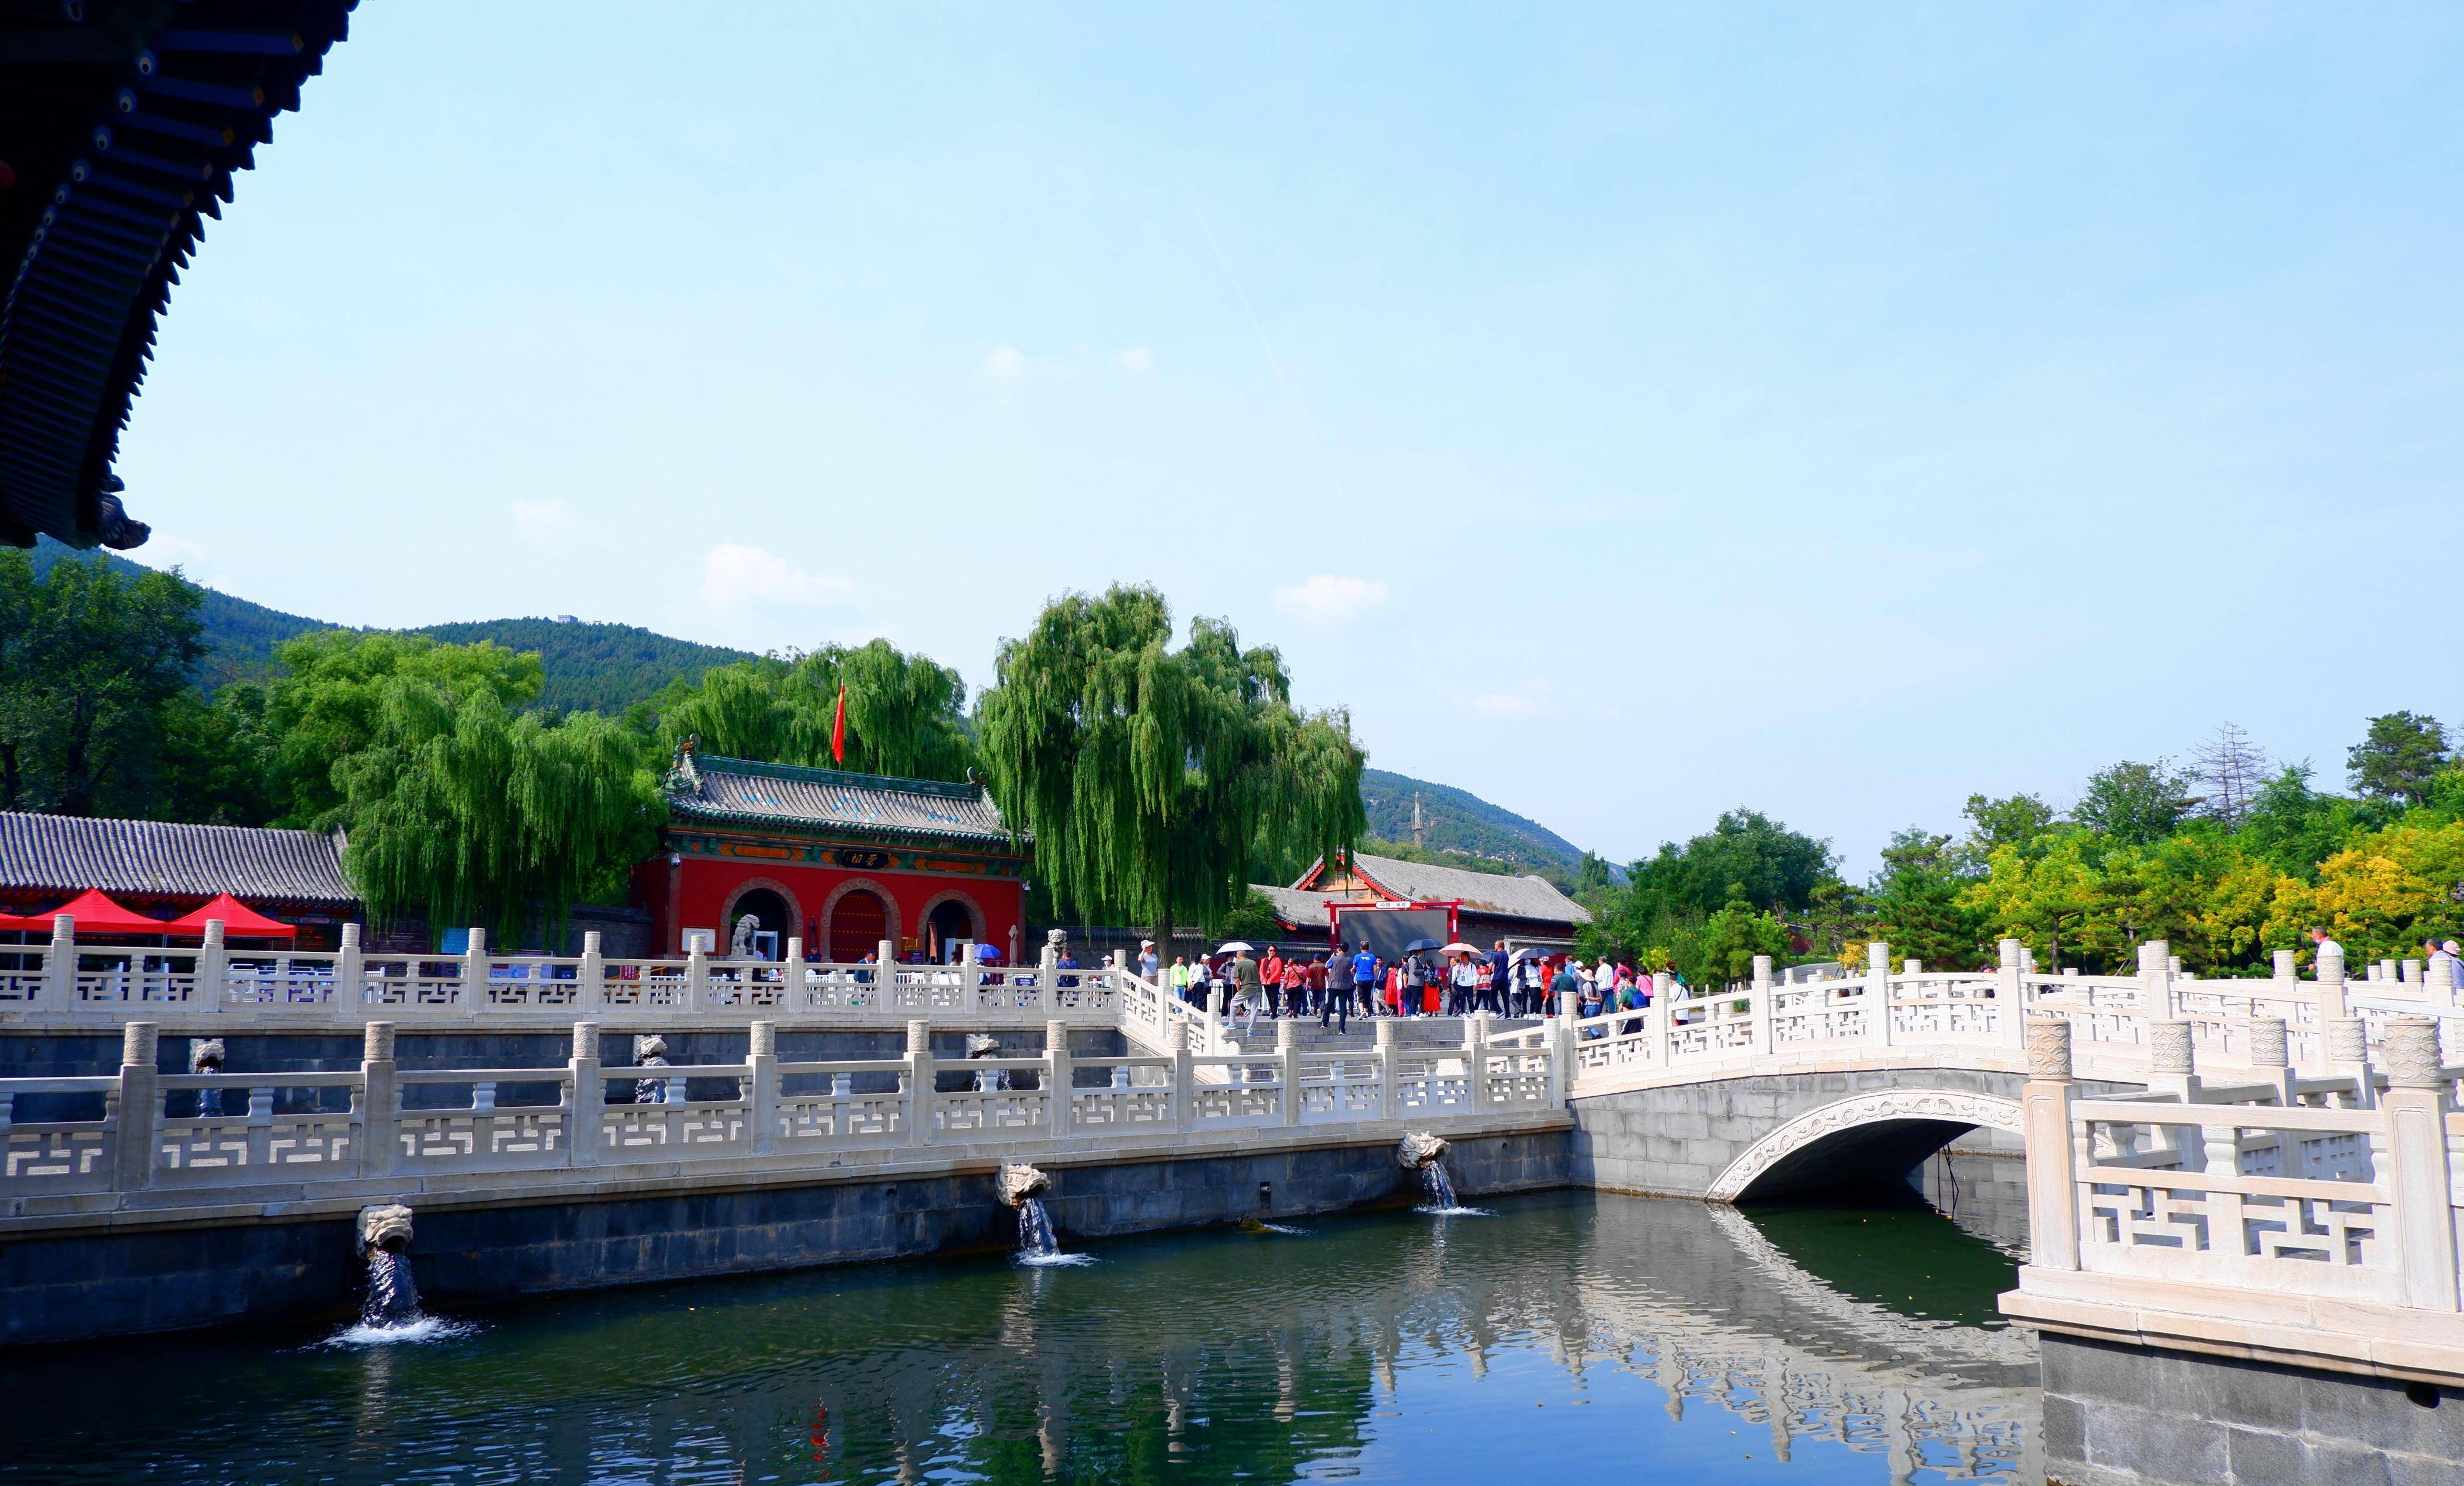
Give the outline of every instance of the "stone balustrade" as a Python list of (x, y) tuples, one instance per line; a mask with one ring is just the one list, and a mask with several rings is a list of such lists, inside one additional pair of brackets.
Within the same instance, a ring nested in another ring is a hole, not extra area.
[(2243, 1054), (2220, 1083), (2202, 1072), (2194, 1021), (2151, 1023), (2153, 1059), (2145, 1094), (2091, 1098), (2075, 1079), (2076, 1021), (2049, 1016), (2029, 1021), (2030, 1079), (2022, 1095), (2033, 1253), (2004, 1309), (2014, 1318), (2068, 1334), (2331, 1370), (2446, 1381), (2464, 1375), (2455, 1188), (2464, 1139), (2457, 1069), (2442, 1057), (2436, 1019), (2387, 1014), (2368, 1040), (2359, 1017), (2336, 1018), (2320, 1029), (2335, 1072), (2306, 1075), (2291, 1067), (2289, 1028), (2274, 1017), (2243, 1024)]
[[(1751, 982), (1677, 998), (1664, 976), (1650, 1008), (1564, 1018), (1507, 1039), (1522, 1045), (1556, 1044), (1571, 1072), (1574, 1097), (1753, 1074), (1881, 1066), (1951, 1057), (1963, 1066), (2018, 1071), (2023, 1067), (2022, 1029), (2032, 1018), (2058, 1016), (2070, 1026), (2081, 1076), (2139, 1082), (2152, 1067), (2151, 1027), (2183, 1024), (2199, 1054), (2220, 1065), (2249, 1066), (2251, 1026), (2280, 1024), (2292, 1065), (2324, 1075), (2348, 1068), (2395, 1018), (2431, 1017), (2464, 1040), (2464, 1010), (2443, 963), (2433, 978), (2417, 963), (2372, 965), (2366, 980), (2347, 981), (2341, 962), (2328, 956), (2315, 979), (2298, 979), (2291, 952), (2279, 952), (2271, 979), (2203, 980), (2183, 973), (2161, 940), (2143, 946), (2139, 974), (2126, 977), (2040, 973), (2017, 940), (2004, 940), (1997, 968), (1930, 973), (1911, 960), (1893, 969), (1887, 944), (1872, 943), (1865, 975), (1791, 984), (1775, 981), (1769, 958), (1758, 958)], [(2332, 1031), (2344, 1022), (2361, 1042), (2340, 1048)]]
[[(77, 944), (70, 918), (62, 915), (49, 943), (0, 948), (0, 1027), (62, 1028), (152, 1018), (267, 1030), (342, 1030), (376, 1016), (407, 1025), (452, 1023), (556, 1025), (585, 1017), (613, 1024), (737, 1024), (753, 1014), (808, 1022), (897, 1024), (913, 1017), (1023, 1023), (1057, 1017), (1076, 1025), (1112, 1025), (1122, 1016), (1120, 965), (1063, 969), (1049, 951), (1038, 965), (1016, 967), (899, 965), (885, 942), (874, 964), (807, 964), (796, 938), (782, 962), (716, 960), (700, 951), (671, 959), (615, 959), (602, 955), (598, 934), (586, 934), (580, 956), (490, 954), (484, 929), (472, 928), (464, 954), (387, 955), (363, 951), (358, 924), (344, 924), (338, 952), (230, 949), (213, 922), (202, 945), (166, 948)], [(1171, 1016), (1158, 1006), (1149, 1013), (1158, 1046)]]
[[(768, 1164), (793, 1168), (876, 1153), (1015, 1145), (1087, 1147), (1116, 1140), (1184, 1140), (1223, 1131), (1321, 1130), (1431, 1119), (1496, 1121), (1525, 1113), (1563, 1118), (1559, 1067), (1550, 1049), (1489, 1047), (1477, 1021), (1454, 1050), (1397, 1046), (1386, 1023), (1373, 1048), (1304, 1052), (1286, 1022), (1274, 1051), (1226, 1056), (1194, 1052), (1186, 1039), (1167, 1053), (1096, 1057), (1070, 1053), (1066, 1019), (1046, 1022), (1044, 1052), (1031, 1057), (935, 1058), (926, 1019), (909, 1020), (903, 1057), (813, 1061), (781, 1057), (775, 1022), (753, 1021), (741, 1062), (619, 1067), (602, 1061), (599, 1023), (576, 1023), (568, 1062), (549, 1068), (411, 1070), (396, 1065), (393, 1021), (365, 1023), (363, 1059), (356, 1071), (165, 1075), (157, 1071), (157, 1024), (125, 1023), (121, 1068), (112, 1076), (0, 1078), (0, 1212), (16, 1217), (92, 1210), (97, 1202), (195, 1203), (276, 1184), (312, 1195), (329, 1184), (656, 1165), (671, 1171)], [(31, 1096), (81, 1096), (99, 1107), (87, 1118), (15, 1121), (11, 1111)]]

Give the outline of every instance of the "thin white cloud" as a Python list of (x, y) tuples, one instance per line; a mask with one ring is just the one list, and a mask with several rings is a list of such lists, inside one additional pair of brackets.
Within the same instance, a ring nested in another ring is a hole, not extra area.
[(1491, 720), (1509, 721), (1529, 719), (1541, 715), (1544, 710), (1553, 710), (1550, 705), (1550, 686), (1546, 680), (1535, 678), (1517, 691), (1483, 693), (1474, 698), (1473, 708), (1478, 715)]
[(539, 501), (515, 500), (512, 505), (512, 520), (517, 535), (523, 542), (535, 547), (557, 550), (570, 546), (584, 531), (584, 527), (569, 511), (561, 497)]
[(1119, 366), (1133, 374), (1143, 376), (1154, 368), (1154, 355), (1151, 349), (1144, 347), (1131, 347), (1117, 353), (1114, 360)]
[(1027, 357), (1016, 347), (1000, 346), (987, 353), (979, 370), (985, 379), (996, 381), (1016, 381), (1024, 376), (1027, 369)]
[(1275, 591), (1272, 602), (1279, 611), (1320, 625), (1337, 625), (1353, 622), (1384, 606), (1391, 592), (1385, 581), (1317, 573), (1298, 585)]
[(709, 606), (734, 608), (755, 603), (818, 604), (841, 602), (852, 596), (853, 585), (847, 578), (807, 573), (764, 549), (737, 544), (722, 544), (710, 548), (702, 558), (701, 598)]

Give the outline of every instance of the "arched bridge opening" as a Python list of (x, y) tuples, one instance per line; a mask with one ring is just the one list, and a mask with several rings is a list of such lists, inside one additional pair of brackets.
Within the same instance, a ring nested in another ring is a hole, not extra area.
[(1979, 1127), (2016, 1133), (2021, 1116), (2016, 1100), (1980, 1092), (1914, 1088), (1875, 1091), (1824, 1104), (1781, 1121), (1734, 1159), (1704, 1193), (1712, 1200), (1729, 1202), (1846, 1188), (1876, 1188), (1902, 1181), (1932, 1154)]

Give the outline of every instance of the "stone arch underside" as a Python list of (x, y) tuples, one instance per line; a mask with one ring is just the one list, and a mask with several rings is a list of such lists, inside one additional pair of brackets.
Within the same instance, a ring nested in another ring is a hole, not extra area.
[(2020, 1105), (2013, 1099), (1978, 1092), (1903, 1087), (1858, 1094), (1794, 1117), (1754, 1142), (1715, 1179), (1704, 1195), (1711, 1201), (1735, 1202), (1747, 1196), (1773, 1196), (1876, 1178), (1895, 1179), (1965, 1132), (1981, 1127), (2017, 1133), (2020, 1128)]

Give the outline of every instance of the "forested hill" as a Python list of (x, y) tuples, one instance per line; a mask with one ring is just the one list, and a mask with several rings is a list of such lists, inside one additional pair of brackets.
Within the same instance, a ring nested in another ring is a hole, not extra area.
[[(454, 644), (490, 640), (514, 650), (539, 652), (545, 674), (540, 704), (561, 711), (592, 710), (613, 714), (654, 693), (677, 676), (695, 680), (709, 667), (750, 657), (748, 653), (671, 638), (636, 627), (611, 623), (565, 623), (546, 618), (513, 618), (428, 626), (419, 632)], [(209, 651), (197, 680), (209, 693), (233, 680), (262, 679), (274, 670), (274, 647), (307, 632), (346, 627), (281, 611), (204, 587), (202, 615)], [(45, 537), (33, 555), (38, 578), (69, 549)], [(99, 553), (123, 578), (144, 570), (141, 566), (108, 552)]]
[(672, 638), (637, 627), (609, 623), (562, 622), (542, 617), (428, 625), (419, 632), (453, 644), (489, 640), (517, 652), (539, 652), (545, 674), (541, 704), (565, 711), (590, 710), (607, 714), (620, 713), (633, 701), (650, 696), (675, 677), (696, 679), (710, 667), (753, 657), (747, 653)]
[(1410, 842), (1414, 797), (1419, 796), (1427, 848), (1433, 853), (1461, 853), (1505, 863), (1520, 870), (1563, 869), (1571, 872), (1579, 865), (1581, 851), (1546, 827), (1458, 788), (1373, 768), (1366, 771), (1361, 785), (1371, 836), (1388, 841)]
[[(262, 678), (272, 671), (274, 647), (303, 632), (334, 627), (319, 621), (277, 610), (200, 586), (203, 598), (201, 615), (210, 650), (196, 679), (209, 693), (231, 681)], [(33, 555), (35, 576), (41, 580), (60, 557), (74, 555), (72, 549), (46, 537), (40, 539)], [(97, 551), (122, 580), (131, 578), (148, 569), (108, 551)]]
[[(676, 639), (633, 626), (532, 617), (427, 625), (419, 632), (454, 644), (489, 639), (515, 651), (538, 651), (545, 671), (541, 704), (562, 711), (592, 710), (614, 715), (679, 676), (696, 680), (708, 667), (751, 657), (748, 653)], [(1461, 854), (1519, 872), (1573, 873), (1580, 861), (1579, 849), (1539, 824), (1458, 788), (1373, 768), (1364, 774), (1362, 789), (1372, 838), (1409, 844), (1414, 795), (1419, 796), (1430, 859), (1444, 861)], [(340, 627), (205, 588), (202, 614), (210, 653), (201, 666), (198, 681), (209, 692), (234, 680), (262, 679), (274, 671), (274, 647), (304, 632)], [(69, 550), (46, 538), (33, 555), (38, 577)], [(125, 559), (105, 551), (99, 555), (125, 578), (144, 569)]]

